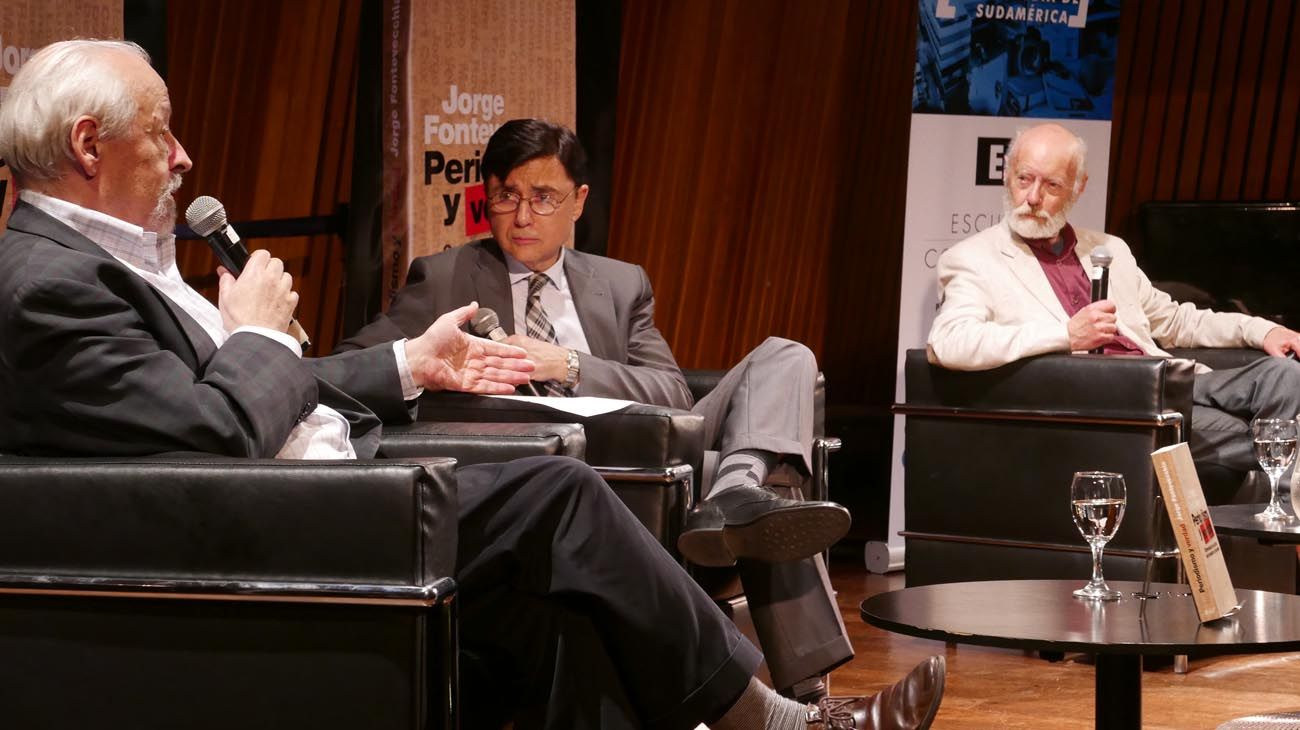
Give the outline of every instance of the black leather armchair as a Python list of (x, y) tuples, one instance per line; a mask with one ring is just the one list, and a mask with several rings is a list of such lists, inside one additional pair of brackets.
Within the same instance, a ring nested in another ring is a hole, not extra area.
[[(706, 455), (702, 416), (669, 407), (635, 404), (616, 412), (583, 418), (531, 403), (454, 393), (427, 393), (421, 397), (417, 428), (429, 428), (431, 424), (445, 421), (468, 422), (547, 423), (572, 420), (582, 425), (585, 431), (586, 462), (606, 479), (629, 508), (672, 554), (677, 555), (676, 541), (686, 513), (704, 491), (714, 466), (711, 454)], [(825, 377), (819, 375), (816, 387), (813, 459), (809, 498), (827, 499), (829, 476), (828, 467), (829, 455), (841, 447), (840, 439), (824, 436)], [(688, 370), (683, 372), (696, 401), (711, 392), (726, 370)]]
[[(1070, 477), (1075, 470), (1098, 469), (1124, 473), (1129, 499), (1125, 518), (1114, 540), (1107, 546), (1105, 572), (1109, 578), (1142, 580), (1150, 550), (1171, 556), (1174, 544), (1164, 514), (1152, 511), (1159, 489), (1149, 459), (1150, 451), (1187, 439), (1195, 365), (1189, 359), (1052, 355), (1029, 359), (985, 372), (954, 372), (927, 363), (924, 350), (910, 350), (905, 364), (906, 402), (895, 409), (906, 416), (905, 497), (906, 580), (909, 585), (1000, 578), (1087, 578), (1091, 559), (1067, 508)], [(1237, 489), (1243, 475), (1216, 475), (1212, 481), (1201, 475), (1211, 504), (1243, 498)], [(1261, 355), (1258, 351), (1196, 351), (1180, 354), (1214, 360), (1222, 366)], [(1154, 562), (1156, 580), (1174, 580), (1178, 561), (1165, 559)]]
[(670, 553), (677, 555), (676, 539), (696, 492), (694, 477), (699, 474), (704, 460), (702, 417), (689, 412), (665, 407), (635, 404), (619, 411), (585, 418), (528, 402), (448, 392), (425, 393), (420, 400), (416, 428), (429, 429), (442, 422), (481, 423), (549, 424), (573, 422), (583, 427), (585, 439), (585, 461), (601, 475), (640, 520)]
[(45, 459), (5, 457), (0, 459), (0, 701), (9, 727), (256, 728), (455, 728), (457, 706), (455, 609), (456, 499), (452, 460), (333, 462), (293, 462), (213, 458), (173, 459)]

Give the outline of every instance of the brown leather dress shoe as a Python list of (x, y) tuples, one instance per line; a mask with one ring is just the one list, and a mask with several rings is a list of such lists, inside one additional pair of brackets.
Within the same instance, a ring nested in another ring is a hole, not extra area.
[(828, 697), (808, 707), (808, 730), (924, 730), (930, 727), (937, 713), (944, 689), (945, 661), (943, 657), (935, 655), (922, 662), (900, 681), (872, 697)]

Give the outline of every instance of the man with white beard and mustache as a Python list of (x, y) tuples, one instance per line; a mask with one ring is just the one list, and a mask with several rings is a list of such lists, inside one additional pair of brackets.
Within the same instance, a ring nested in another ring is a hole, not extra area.
[[(1248, 422), (1257, 417), (1295, 418), (1300, 411), (1300, 364), (1289, 356), (1300, 351), (1300, 334), (1264, 319), (1236, 313), (1220, 313), (1177, 302), (1151, 284), (1123, 240), (1100, 232), (1072, 227), (1066, 216), (1087, 186), (1086, 144), (1061, 125), (1048, 123), (1018, 132), (1005, 157), (1006, 212), (1003, 221), (953, 246), (938, 259), (940, 305), (927, 342), (930, 362), (954, 370), (985, 370), (1021, 359), (1052, 352), (1084, 353), (1100, 347), (1105, 354), (1169, 356), (1161, 347), (1253, 347), (1270, 354), (1244, 367), (1212, 371), (1200, 365), (1194, 385), (1191, 450), (1197, 464), (1215, 464), (1243, 474), (1257, 467)], [(1103, 245), (1113, 257), (1109, 275), (1109, 298), (1092, 303), (1087, 267), (1092, 251)]]

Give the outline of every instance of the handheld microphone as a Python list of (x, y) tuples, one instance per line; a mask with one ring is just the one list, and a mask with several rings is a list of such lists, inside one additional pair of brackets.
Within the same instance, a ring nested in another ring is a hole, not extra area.
[[(471, 318), (469, 323), (471, 332), (477, 336), (486, 338), (498, 342), (503, 342), (509, 337), (500, 325), (499, 318), (495, 311), (489, 308), (480, 307)], [(534, 385), (530, 382), (522, 386), (531, 396), (540, 397)]]
[(1113, 257), (1105, 246), (1098, 246), (1090, 253), (1090, 261), (1092, 265), (1091, 278), (1091, 301), (1095, 302), (1108, 298), (1109, 274), (1109, 267), (1113, 261)]
[[(1096, 302), (1108, 298), (1109, 278), (1109, 267), (1114, 259), (1106, 247), (1102, 245), (1095, 248), (1090, 255), (1090, 262), (1093, 268), (1090, 275), (1091, 285), (1091, 301)], [(1099, 347), (1091, 350), (1091, 354), (1102, 354), (1105, 348)]]
[[(204, 237), (222, 265), (236, 277), (241, 273), (249, 258), (249, 254), (232, 226), (228, 225), (225, 208), (218, 200), (209, 196), (201, 196), (193, 201), (186, 211), (186, 220), (191, 229)], [(297, 338), (304, 352), (312, 345), (306, 332), (296, 320), (291, 317), (287, 332)]]

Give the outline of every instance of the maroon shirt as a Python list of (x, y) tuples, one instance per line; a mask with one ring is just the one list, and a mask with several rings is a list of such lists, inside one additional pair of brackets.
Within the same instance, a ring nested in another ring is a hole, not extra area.
[[(1026, 241), (1039, 263), (1052, 289), (1068, 316), (1072, 317), (1091, 302), (1091, 282), (1079, 258), (1074, 253), (1077, 237), (1072, 227), (1068, 224), (1061, 230), (1061, 239), (1064, 245), (1059, 255), (1053, 252), (1050, 243), (1043, 241)], [(1104, 346), (1103, 354), (1144, 355), (1143, 351), (1131, 340), (1117, 333), (1115, 340)]]

